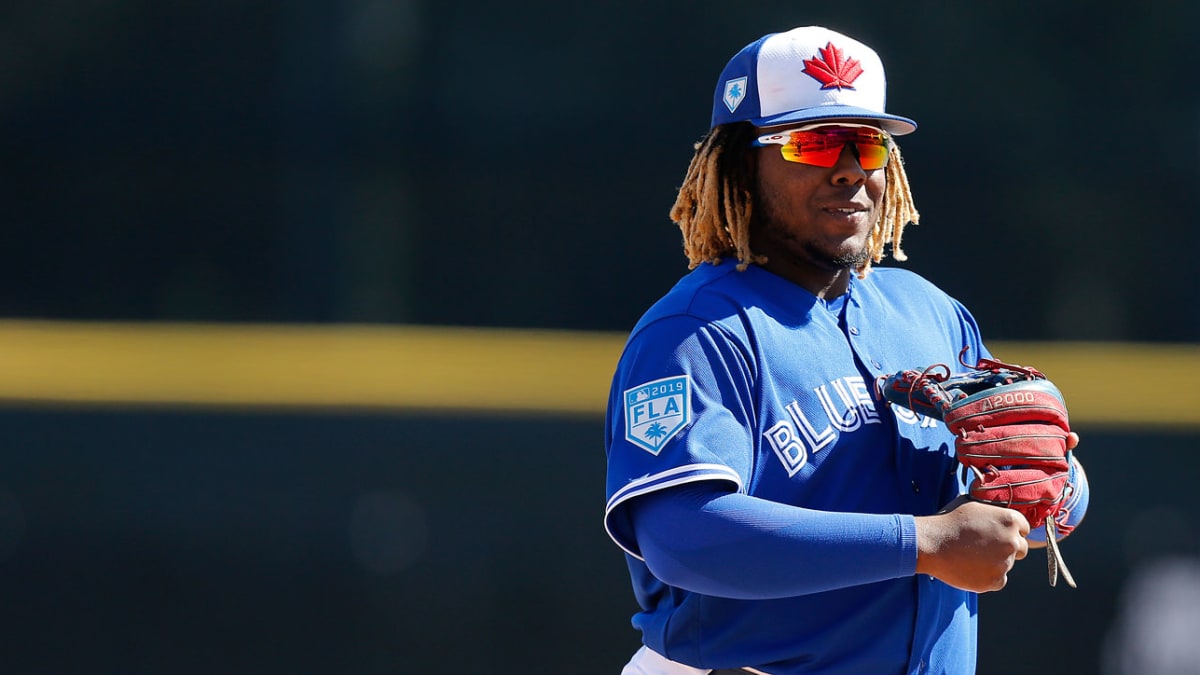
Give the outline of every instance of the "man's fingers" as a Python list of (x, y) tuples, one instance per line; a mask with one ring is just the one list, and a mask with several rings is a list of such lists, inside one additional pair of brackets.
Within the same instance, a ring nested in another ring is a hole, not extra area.
[(1023, 538), (1019, 540), (1017, 550), (1015, 554), (1015, 559), (1020, 560), (1024, 559), (1028, 555), (1029, 547), (1028, 542)]

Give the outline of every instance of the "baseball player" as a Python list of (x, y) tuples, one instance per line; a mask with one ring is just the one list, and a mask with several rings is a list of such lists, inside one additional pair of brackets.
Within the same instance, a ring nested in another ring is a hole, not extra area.
[[(630, 334), (613, 379), (606, 425), (608, 466), (605, 528), (625, 554), (640, 610), (632, 619), (644, 642), (624, 669), (625, 675), (725, 673), (971, 673), (975, 672), (977, 593), (1001, 589), (1014, 562), (1039, 545), (1022, 511), (963, 497), (973, 479), (956, 458), (955, 437), (939, 418), (881, 402), (875, 382), (892, 373), (932, 364), (962, 364), (992, 358), (969, 311), (928, 281), (902, 269), (877, 267), (887, 249), (902, 261), (901, 234), (917, 217), (895, 138), (915, 131), (914, 121), (885, 111), (885, 77), (879, 56), (865, 44), (823, 27), (802, 27), (757, 39), (734, 56), (717, 80), (710, 130), (697, 147), (671, 215), (680, 228), (691, 271), (643, 315)], [(1058, 441), (1066, 488), (1054, 496), (1055, 541), (1070, 532), (1086, 512), (1088, 490), (1081, 466), (1069, 456), (1079, 437), (1064, 428)]]

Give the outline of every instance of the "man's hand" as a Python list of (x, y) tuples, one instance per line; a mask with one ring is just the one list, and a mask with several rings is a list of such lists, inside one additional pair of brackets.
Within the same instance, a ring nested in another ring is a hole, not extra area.
[(1017, 561), (1026, 557), (1029, 547), (1025, 538), (1031, 529), (1027, 520), (1019, 511), (970, 500), (964, 496), (957, 499), (936, 515), (916, 518), (918, 554), (917, 573), (931, 575), (954, 587), (979, 593), (998, 590), (1006, 585), (1008, 572)]

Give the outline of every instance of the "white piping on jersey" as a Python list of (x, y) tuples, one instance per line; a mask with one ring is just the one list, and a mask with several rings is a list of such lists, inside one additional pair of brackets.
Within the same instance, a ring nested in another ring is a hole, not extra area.
[(732, 469), (725, 465), (705, 463), (681, 466), (656, 474), (646, 476), (632, 481), (613, 495), (609, 500), (606, 506), (604, 521), (605, 530), (613, 541), (624, 551), (639, 560), (645, 560), (638, 553), (632, 550), (616, 537), (609, 524), (609, 517), (616, 507), (634, 497), (646, 494), (666, 488), (684, 484), (706, 480), (728, 480), (735, 484), (738, 491), (742, 491), (743, 483), (740, 475)]

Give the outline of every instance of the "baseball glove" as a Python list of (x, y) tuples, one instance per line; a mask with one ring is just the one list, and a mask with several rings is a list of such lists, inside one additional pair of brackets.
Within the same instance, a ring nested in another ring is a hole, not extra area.
[(942, 420), (955, 435), (956, 459), (976, 475), (969, 491), (971, 499), (1021, 511), (1032, 528), (1045, 527), (1046, 533), (1049, 581), (1054, 586), (1060, 573), (1071, 587), (1077, 586), (1062, 559), (1057, 540), (1071, 531), (1066, 524), (1067, 511), (1063, 509), (1070, 466), (1067, 438), (1070, 431), (1065, 403), (1059, 390), (1037, 369), (981, 358), (974, 366), (961, 361), (965, 347), (959, 359), (969, 371), (953, 374), (944, 363), (917, 370), (907, 370), (879, 378), (876, 386), (883, 399), (923, 415)]

